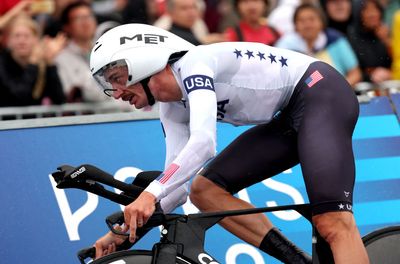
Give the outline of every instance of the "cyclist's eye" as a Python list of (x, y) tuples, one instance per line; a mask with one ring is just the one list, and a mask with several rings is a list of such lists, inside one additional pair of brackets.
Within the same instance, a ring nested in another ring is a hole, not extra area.
[(119, 77), (116, 79), (116, 83), (120, 84), (124, 84), (124, 82), (122, 77)]
[(122, 76), (114, 76), (109, 79), (109, 80), (111, 84), (116, 84), (123, 85), (125, 84), (124, 79)]

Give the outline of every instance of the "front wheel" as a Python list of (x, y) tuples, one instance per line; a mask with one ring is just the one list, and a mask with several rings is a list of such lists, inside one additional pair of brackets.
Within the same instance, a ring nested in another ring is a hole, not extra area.
[[(126, 250), (124, 251), (119, 251), (103, 257), (94, 261), (90, 263), (93, 264), (110, 264), (114, 263), (133, 264), (151, 264), (152, 262), (152, 252), (147, 250)], [(176, 264), (192, 264), (192, 263), (185, 260), (178, 256), (176, 258)]]
[(400, 259), (400, 252), (399, 248), (400, 242), (400, 226), (392, 226), (377, 230), (363, 237), (363, 241), (370, 259), (371, 264), (377, 263), (375, 264), (398, 264)]

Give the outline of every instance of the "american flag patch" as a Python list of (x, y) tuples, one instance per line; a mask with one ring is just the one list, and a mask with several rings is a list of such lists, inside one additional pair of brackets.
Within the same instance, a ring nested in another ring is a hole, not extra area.
[(172, 163), (163, 174), (162, 174), (160, 179), (159, 180), (160, 183), (163, 184), (169, 180), (172, 176), (180, 167), (176, 164)]
[(305, 81), (305, 82), (309, 88), (310, 88), (318, 82), (324, 78), (318, 70), (314, 71)]

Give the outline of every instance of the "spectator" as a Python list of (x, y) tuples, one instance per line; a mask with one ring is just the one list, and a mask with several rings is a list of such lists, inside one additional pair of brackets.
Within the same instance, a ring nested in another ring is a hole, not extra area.
[(97, 19), (99, 23), (102, 23), (106, 21), (114, 21), (120, 23), (124, 22), (123, 21), (123, 17), (122, 15), (125, 10), (129, 10), (130, 8), (128, 5), (128, 0), (104, 0), (100, 1), (90, 1), (88, 2), (92, 2), (92, 7)]
[(301, 2), (301, 0), (278, 0), (278, 5), (272, 10), (271, 11), (268, 17), (269, 26), (270, 25), (277, 29), (281, 34), (285, 34), (290, 33), (294, 31), (293, 16), (295, 10), (297, 6), (299, 6)]
[[(10, 9), (7, 9), (8, 11), (3, 14), (2, 15), (0, 11), (0, 51), (5, 45), (4, 32), (5, 28), (10, 21), (17, 16), (23, 14), (29, 15), (29, 12), (31, 1), (26, 0), (28, 1), (22, 1), (18, 3)], [(6, 9), (4, 5), (4, 12)], [(5, 5), (6, 1), (4, 4)]]
[(43, 21), (44, 35), (53, 36), (51, 37), (55, 36), (60, 32), (62, 32), (62, 27), (60, 19), (62, 11), (63, 11), (66, 6), (76, 1), (77, 0), (54, 0), (55, 5), (54, 10), (52, 14), (48, 14)]
[(395, 13), (400, 9), (400, 1), (398, 0), (382, 0), (379, 2), (383, 5), (384, 11), (383, 22), (391, 28), (392, 28), (393, 25), (392, 25)]
[(392, 69), (393, 79), (400, 80), (400, 10), (398, 10), (394, 15), (392, 31), (393, 41), (392, 39), (393, 55), (393, 60)]
[(202, 18), (202, 15), (205, 7), (203, 0), (167, 0), (167, 12), (160, 17), (154, 24), (156, 26), (170, 31), (195, 45), (206, 44), (217, 42), (225, 41), (223, 34), (215, 33), (210, 34), (206, 24)]
[(27, 1), (22, 1), (18, 3), (6, 12), (3, 14), (0, 13), (0, 30), (3, 30), (10, 21), (17, 16), (23, 14), (21, 13), (28, 14), (29, 14), (29, 12), (31, 1), (25, 0)]
[(221, 13), (219, 11), (221, 2), (227, 1), (225, 0), (204, 0), (205, 4), (204, 16), (207, 27), (212, 33), (219, 32), (219, 28), (222, 17)]
[(122, 11), (122, 24), (131, 23), (138, 23), (153, 24), (159, 15), (157, 3), (155, 3), (159, 1), (153, 0), (127, 0), (126, 7)]
[(274, 45), (277, 40), (279, 39), (280, 35), (273, 27), (269, 26), (264, 18), (267, 10), (268, 4), (268, 0), (235, 0), (234, 3), (237, 12), (240, 18), (239, 24), (234, 27), (227, 28), (226, 33), (226, 37), (228, 41), (239, 41), (256, 42), (263, 43), (269, 45)]
[(10, 24), (7, 28), (7, 50), (3, 51), (0, 57), (0, 87), (1, 93), (0, 102), (0, 106), (16, 106), (39, 105), (46, 99), (50, 99), (50, 102), (57, 104), (63, 103), (65, 99), (57, 72), (57, 70), (53, 63), (54, 58), (62, 48), (65, 42), (65, 37), (59, 34), (55, 39), (45, 38), (40, 42), (40, 34), (38, 24), (28, 16), (17, 16)]
[(0, 15), (1, 17), (4, 13), (5, 14), (16, 6), (20, 1), (21, 0), (1, 0), (0, 3)]
[(313, 56), (325, 62), (330, 64), (338, 70), (341, 74), (345, 76), (347, 80), (352, 86), (361, 80), (361, 73), (356, 56), (348, 41), (344, 35), (333, 29), (325, 27), (325, 18), (321, 9), (317, 6), (313, 4), (303, 4), (296, 8), (293, 19), (295, 27), (295, 32), (286, 34), (277, 42), (276, 46), (293, 50)]
[(352, 21), (353, 17), (352, 13), (353, 11), (352, 5), (352, 0), (321, 0), (321, 5), (327, 17), (327, 26), (331, 28), (335, 29), (347, 36), (348, 32), (348, 28)]
[(62, 82), (64, 92), (68, 102), (75, 102), (100, 101), (107, 100), (107, 96), (102, 96), (97, 90), (98, 88), (97, 83), (92, 79), (89, 67), (89, 55), (92, 47), (97, 25), (91, 6), (87, 2), (79, 1), (70, 4), (64, 9), (61, 15), (61, 19), (63, 30), (69, 38), (67, 46), (60, 52), (55, 61), (58, 67), (58, 71)]
[(388, 26), (383, 23), (383, 9), (377, 0), (363, 0), (359, 2), (359, 6), (355, 6), (355, 17), (354, 22), (349, 29), (349, 39), (352, 46), (357, 55), (363, 75), (363, 81), (371, 81), (377, 83), (391, 79), (391, 57), (390, 53), (391, 47), (390, 31)]
[(167, 0), (167, 12), (171, 19), (172, 24), (168, 30), (173, 33), (177, 35), (191, 43), (195, 45), (200, 45), (201, 43), (200, 41), (193, 32), (192, 28), (200, 17), (200, 13), (197, 4), (197, 0)]

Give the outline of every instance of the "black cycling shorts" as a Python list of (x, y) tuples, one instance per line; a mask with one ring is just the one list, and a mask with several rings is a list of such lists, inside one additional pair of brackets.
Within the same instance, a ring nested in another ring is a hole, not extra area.
[[(249, 186), (280, 173), (300, 163), (309, 200), (312, 205), (314, 215), (334, 211), (352, 211), (352, 200), (355, 177), (355, 166), (352, 145), (352, 135), (358, 117), (359, 107), (357, 99), (350, 85), (337, 71), (327, 64), (322, 62), (313, 62), (296, 86), (289, 102), (285, 109), (269, 123), (255, 126), (246, 131), (236, 139), (211, 161), (204, 168), (199, 174), (209, 179), (223, 188), (233, 194)], [(309, 88), (305, 80), (316, 70), (322, 75), (322, 79)]]

